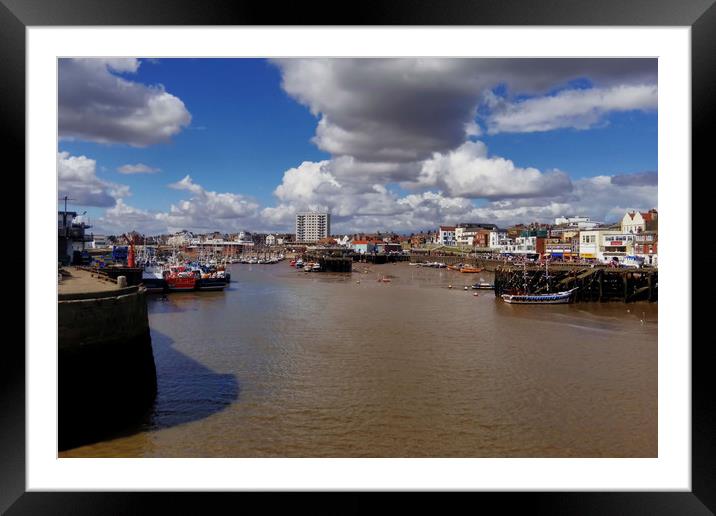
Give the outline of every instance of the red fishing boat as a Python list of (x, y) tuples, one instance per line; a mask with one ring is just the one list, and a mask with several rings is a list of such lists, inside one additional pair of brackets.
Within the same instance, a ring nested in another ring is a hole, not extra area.
[(196, 276), (194, 272), (182, 266), (178, 266), (176, 267), (171, 267), (165, 278), (167, 287), (170, 291), (191, 291), (196, 289)]

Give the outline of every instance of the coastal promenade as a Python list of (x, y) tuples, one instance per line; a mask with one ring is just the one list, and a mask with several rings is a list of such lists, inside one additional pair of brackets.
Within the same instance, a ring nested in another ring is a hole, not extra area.
[(84, 294), (115, 291), (119, 289), (116, 282), (108, 280), (81, 268), (73, 267), (63, 269), (60, 273), (62, 278), (58, 285), (58, 295), (63, 296), (69, 294)]

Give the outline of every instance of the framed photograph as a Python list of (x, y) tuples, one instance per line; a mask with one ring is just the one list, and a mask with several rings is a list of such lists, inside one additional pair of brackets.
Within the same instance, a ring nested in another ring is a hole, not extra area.
[(692, 274), (707, 278), (714, 245), (692, 247), (693, 221), (705, 220), (707, 201), (692, 198), (691, 170), (706, 158), (705, 127), (715, 113), (711, 96), (716, 9), (711, 1), (607, 3), (557, 1), (540, 8), (520, 2), (389, 3), (354, 18), (315, 6), (286, 9), (218, 1), (210, 10), (177, 1), (143, 5), (1, 0), (2, 116), (9, 150), (24, 164), (26, 201), (26, 346), (13, 342), (5, 399), (1, 506), (8, 514), (146, 512), (146, 491), (165, 508), (188, 509), (177, 491), (200, 492), (204, 503), (215, 503), (206, 492), (353, 491), (338, 502), (351, 512), (373, 504), (371, 491), (471, 492), (508, 506), (548, 513), (713, 514), (713, 405), (704, 344), (691, 327), (710, 303), (691, 291)]

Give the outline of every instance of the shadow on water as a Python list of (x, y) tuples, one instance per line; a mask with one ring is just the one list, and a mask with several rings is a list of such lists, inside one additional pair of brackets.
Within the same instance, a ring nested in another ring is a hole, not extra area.
[(238, 399), (240, 390), (237, 378), (232, 374), (221, 374), (213, 371), (194, 359), (176, 350), (170, 337), (152, 329), (152, 342), (157, 373), (157, 394), (153, 408), (141, 430), (157, 430), (203, 419), (223, 410)]
[(166, 335), (155, 330), (151, 330), (151, 339), (157, 378), (157, 392), (152, 405), (135, 422), (116, 425), (111, 429), (105, 428), (89, 436), (85, 436), (59, 448), (60, 453), (77, 447), (134, 435), (138, 433), (163, 429), (207, 418), (223, 410), (239, 398), (239, 384), (235, 375), (216, 373), (192, 358), (175, 349), (173, 340)]

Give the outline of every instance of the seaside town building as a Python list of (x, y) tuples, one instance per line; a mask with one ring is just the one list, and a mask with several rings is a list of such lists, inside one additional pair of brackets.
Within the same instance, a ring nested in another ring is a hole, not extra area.
[(353, 240), (350, 244), (351, 249), (356, 253), (361, 254), (368, 254), (376, 252), (376, 242), (369, 240)]
[(545, 244), (547, 237), (547, 229), (524, 229), (514, 240), (507, 238), (508, 242), (504, 245), (500, 247), (500, 253), (508, 255), (519, 255), (533, 257), (542, 257), (545, 253)]
[(649, 230), (657, 230), (658, 226), (658, 213), (656, 209), (652, 209), (647, 212), (639, 212), (637, 211), (627, 212), (622, 219), (621, 224), (621, 231), (624, 233), (638, 233)]
[(565, 261), (570, 261), (576, 257), (573, 253), (573, 246), (571, 241), (564, 241), (559, 238), (548, 238), (545, 242), (545, 256), (552, 260)]
[(654, 231), (644, 231), (634, 235), (634, 256), (643, 260), (643, 264), (647, 266), (657, 266), (658, 262), (657, 258), (658, 254), (658, 232)]
[(597, 261), (604, 263), (608, 263), (613, 261), (622, 263), (627, 256), (634, 256), (634, 233), (624, 233), (620, 230), (615, 231), (614, 230), (600, 232), (600, 243), (597, 255)]
[(422, 232), (416, 234), (412, 234), (409, 238), (410, 242), (410, 246), (413, 248), (419, 247), (433, 241), (434, 237), (433, 233), (429, 231), (426, 233)]
[(440, 225), (436, 237), (436, 243), (441, 245), (450, 246), (455, 246), (456, 244), (455, 234), (456, 226), (446, 226)]
[(490, 232), (496, 230), (497, 226), (493, 224), (477, 223), (463, 223), (455, 225), (455, 237), (456, 245), (463, 247), (468, 247), (489, 248)]
[(590, 261), (596, 261), (598, 258), (599, 250), (601, 242), (601, 233), (610, 229), (606, 228), (595, 228), (590, 230), (580, 231), (579, 236), (579, 255), (580, 259)]
[(296, 242), (307, 243), (314, 243), (330, 235), (330, 213), (324, 212), (300, 212), (296, 214), (296, 220), (295, 224), (296, 230)]
[(490, 232), (488, 246), (490, 249), (497, 250), (501, 249), (504, 246), (509, 245), (509, 242), (506, 230), (496, 228)]

